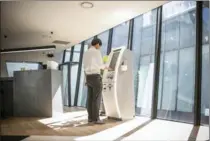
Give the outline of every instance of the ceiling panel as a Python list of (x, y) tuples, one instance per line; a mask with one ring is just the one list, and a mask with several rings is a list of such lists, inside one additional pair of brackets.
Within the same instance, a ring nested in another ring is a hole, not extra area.
[[(47, 45), (51, 44), (55, 40), (60, 40), (64, 41), (71, 42), (71, 44), (65, 45), (57, 45), (58, 50), (62, 50), (69, 47), (74, 44), (78, 43), (95, 35), (113, 27), (136, 16), (146, 12), (163, 4), (167, 1), (91, 1), (95, 6), (91, 9), (85, 9), (80, 6), (81, 1), (21, 1), (8, 1), (6, 2), (2, 2), (2, 22), (1, 26), (2, 32), (2, 48), (27, 47), (32, 46)], [(7, 35), (7, 38), (5, 40), (3, 35)]]

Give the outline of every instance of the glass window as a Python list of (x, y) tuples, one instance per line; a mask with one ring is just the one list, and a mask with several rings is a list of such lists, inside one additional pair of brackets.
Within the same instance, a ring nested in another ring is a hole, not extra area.
[(76, 45), (74, 47), (73, 58), (73, 62), (77, 62), (78, 64), (71, 65), (70, 70), (70, 76), (71, 88), (70, 86), (71, 90), (71, 106), (74, 106), (75, 96), (76, 90), (77, 76), (78, 72), (79, 60), (80, 56), (81, 44)]
[(94, 38), (94, 37), (90, 38), (89, 39), (85, 41), (85, 45), (89, 46), (88, 47), (88, 49), (91, 45), (91, 43)]
[(209, 98), (210, 100), (209, 94), (210, 90), (209, 86), (210, 82), (210, 76), (209, 72), (210, 68), (209, 55), (210, 55), (209, 48), (209, 34), (210, 30), (209, 26), (209, 4), (207, 1), (204, 6), (203, 4), (203, 17), (202, 15), (203, 25), (202, 27), (203, 31), (203, 38), (202, 55), (202, 79), (201, 96), (201, 124), (207, 125), (208, 123), (209, 125)]
[(113, 29), (112, 45), (112, 48), (118, 48), (116, 47), (126, 46), (127, 48), (128, 43), (129, 27), (129, 22), (126, 22), (118, 26)]
[(70, 56), (71, 52), (66, 50), (65, 55), (64, 62), (69, 62), (70, 60)]
[(168, 19), (168, 20), (163, 22), (164, 24), (163, 30), (164, 34), (163, 32), (164, 36), (164, 40), (162, 40), (164, 44), (164, 50), (167, 51), (173, 50), (178, 48), (179, 46), (179, 36), (180, 32), (179, 27), (179, 19), (180, 18), (176, 17), (172, 19)]
[[(78, 85), (80, 85), (79, 89), (80, 87), (78, 95), (77, 106), (86, 107), (87, 93), (87, 86), (86, 88), (85, 83), (84, 79), (85, 81), (85, 76), (83, 66), (81, 70), (80, 84)], [(84, 52), (88, 50), (89, 45), (88, 45), (88, 39), (85, 43), (84, 50)], [(90, 41), (92, 41), (92, 39), (89, 40)]]
[[(196, 30), (196, 11), (194, 10), (192, 11), (188, 11), (190, 12), (181, 15), (180, 18), (180, 47), (182, 48), (186, 47), (190, 47), (195, 46)], [(192, 35), (190, 36), (185, 36), (187, 35)]]
[[(163, 84), (162, 92), (161, 109), (164, 110), (175, 110), (175, 105), (176, 105), (175, 101), (176, 97), (177, 81), (177, 79), (178, 65), (177, 67), (178, 61), (177, 63), (178, 52), (176, 51), (173, 51), (165, 53), (163, 65), (164, 72), (163, 73), (163, 79), (162, 86)], [(161, 61), (163, 61), (162, 59)]]
[(109, 31), (105, 31), (107, 32), (104, 32), (98, 35), (98, 38), (101, 39), (102, 43), (101, 51), (102, 55), (103, 56), (107, 55), (108, 41), (109, 35)]
[(40, 66), (40, 64), (38, 63), (22, 62), (6, 62), (6, 64), (8, 75), (9, 77), (13, 77), (13, 75), (15, 71), (28, 70), (38, 70)]
[[(195, 48), (191, 47), (192, 48), (188, 48), (180, 50), (179, 59), (179, 69), (178, 80), (178, 84), (177, 103), (177, 111), (186, 112), (193, 112), (194, 98), (194, 78), (195, 70), (194, 72), (195, 64), (195, 59), (194, 61), (195, 55), (194, 57), (195, 52)], [(189, 69), (190, 68), (192, 69)]]
[(158, 106), (158, 112), (157, 117), (163, 119), (187, 122), (193, 122), (193, 117), (194, 95), (194, 86), (195, 70), (194, 72), (195, 64), (195, 22), (196, 2), (188, 1), (174, 1), (163, 5), (162, 37), (161, 55), (160, 66), (159, 83)]
[(68, 92), (69, 94), (68, 88), (69, 84), (68, 83), (68, 77), (69, 79), (68, 73), (69, 69), (68, 71), (68, 65), (63, 65), (61, 66), (62, 74), (62, 78), (63, 84), (62, 82), (62, 87), (63, 101), (65, 106), (68, 106), (69, 105), (69, 101)]
[(71, 61), (75, 62), (79, 62), (80, 56), (80, 51), (74, 51), (73, 56), (73, 60)]
[(134, 19), (133, 43), (132, 46), (134, 58), (134, 87), (136, 99), (136, 114), (139, 115), (143, 115), (150, 116), (151, 114), (152, 98), (154, 66), (154, 57), (155, 45), (155, 41), (156, 25), (155, 27), (157, 10), (155, 9), (138, 17)]
[(138, 72), (140, 60), (140, 53), (141, 37), (142, 31), (141, 33), (142, 25), (142, 16), (140, 16), (134, 19), (134, 21), (133, 39), (132, 49), (133, 51), (133, 63), (134, 79), (134, 86), (136, 101), (137, 99), (138, 83)]
[(166, 20), (177, 16), (178, 15), (182, 14), (195, 9), (196, 3), (197, 2), (191, 1), (172, 1), (174, 2), (170, 2), (164, 5), (163, 8), (163, 12), (164, 10), (162, 17), (163, 15), (163, 20)]

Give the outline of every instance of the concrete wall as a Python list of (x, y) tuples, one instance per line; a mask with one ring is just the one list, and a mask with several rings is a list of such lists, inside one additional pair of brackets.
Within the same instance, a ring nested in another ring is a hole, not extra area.
[(9, 117), (13, 116), (13, 79), (11, 78), (0, 78), (0, 96), (1, 98), (0, 103), (0, 107), (1, 113), (3, 117)]
[(26, 61), (33, 62), (41, 62), (46, 63), (48, 61), (52, 61), (50, 60), (57, 62), (57, 63), (61, 63), (63, 56), (63, 52), (55, 53), (55, 57), (51, 58), (48, 58), (45, 53), (44, 55), (43, 52), (26, 52), (24, 53), (17, 53), (5, 54), (1, 54), (1, 77), (8, 77), (6, 65), (6, 61), (17, 61), (22, 62)]
[(61, 73), (60, 71), (52, 70), (40, 70), (38, 71), (23, 71), (15, 72), (14, 75), (14, 116), (29, 117), (49, 117), (53, 115), (53, 112), (63, 112), (63, 106), (61, 90)]

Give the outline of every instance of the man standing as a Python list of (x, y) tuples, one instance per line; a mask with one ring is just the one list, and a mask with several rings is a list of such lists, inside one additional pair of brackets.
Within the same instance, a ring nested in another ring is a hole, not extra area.
[(93, 39), (91, 43), (92, 46), (84, 53), (83, 60), (83, 64), (86, 77), (86, 84), (88, 88), (87, 108), (88, 114), (88, 122), (90, 123), (101, 124), (105, 123), (101, 120), (100, 121), (99, 114), (100, 106), (102, 95), (102, 78), (100, 74), (101, 70), (106, 69), (106, 68), (103, 63), (102, 56), (100, 50), (100, 48), (102, 44), (101, 40), (96, 38), (97, 39)]

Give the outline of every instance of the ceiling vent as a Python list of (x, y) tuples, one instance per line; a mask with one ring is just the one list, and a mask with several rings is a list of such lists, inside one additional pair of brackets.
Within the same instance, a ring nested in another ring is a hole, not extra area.
[(70, 44), (70, 42), (66, 41), (56, 40), (51, 43), (57, 44), (66, 45)]

